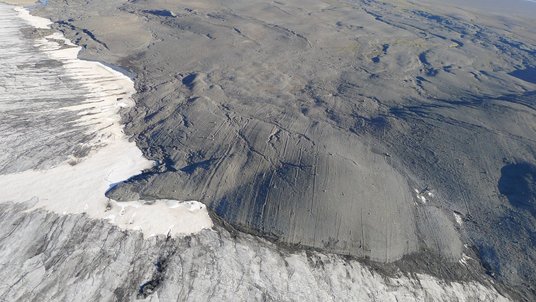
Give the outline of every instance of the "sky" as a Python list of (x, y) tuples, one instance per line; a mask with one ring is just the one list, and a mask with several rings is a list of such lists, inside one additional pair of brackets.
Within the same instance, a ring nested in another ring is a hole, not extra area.
[(479, 11), (485, 10), (490, 13), (497, 14), (502, 14), (510, 16), (518, 15), (527, 18), (533, 18), (536, 26), (536, 0), (421, 0), (421, 2), (432, 3), (450, 4), (462, 8), (467, 8), (468, 10)]

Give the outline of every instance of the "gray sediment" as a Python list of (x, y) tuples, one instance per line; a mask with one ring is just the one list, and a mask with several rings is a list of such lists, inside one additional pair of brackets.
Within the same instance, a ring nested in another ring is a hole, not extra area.
[[(347, 255), (380, 263), (405, 263), (400, 269), (409, 272), (430, 266), (429, 272), (444, 279), (461, 279), (467, 269), (457, 261), (465, 254), (480, 259), (470, 278), (484, 282), (493, 279), (521, 300), (535, 297), (536, 271), (536, 221), (534, 217), (535, 191), (506, 185), (520, 179), (533, 187), (534, 171), (535, 160), (535, 84), (514, 76), (516, 70), (529, 70), (535, 66), (536, 41), (530, 19), (503, 20), (481, 13), (461, 12), (446, 6), (431, 7), (387, 2), (355, 1), (329, 3), (296, 1), (281, 3), (252, 2), (192, 3), (102, 1), (65, 3), (53, 1), (35, 13), (48, 17), (72, 41), (84, 47), (80, 57), (116, 64), (135, 72), (137, 106), (124, 115), (127, 133), (132, 134), (145, 156), (161, 163), (157, 168), (113, 188), (107, 195), (119, 200), (162, 198), (200, 200), (232, 228), (262, 236), (281, 244)], [(444, 261), (449, 269), (433, 269)], [(118, 19), (113, 31), (106, 23)], [(454, 212), (461, 217), (463, 224), (456, 223)], [(150, 11), (169, 11), (173, 14), (155, 14)]]

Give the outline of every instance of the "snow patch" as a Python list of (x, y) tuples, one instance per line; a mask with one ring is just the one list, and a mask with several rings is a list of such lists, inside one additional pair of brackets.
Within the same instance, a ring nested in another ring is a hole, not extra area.
[(424, 190), (419, 190), (415, 188), (414, 189), (417, 198), (422, 204), (426, 204), (428, 201), (427, 196), (429, 197), (433, 197), (434, 195), (428, 188), (422, 189)]
[(118, 202), (111, 200), (105, 204), (106, 217), (112, 222), (123, 228), (128, 229), (140, 230), (146, 234), (153, 236), (157, 234), (191, 234), (203, 229), (212, 227), (212, 223), (207, 213), (206, 206), (198, 201), (187, 201), (183, 202), (175, 200), (138, 201), (122, 202)]
[(463, 224), (463, 220), (462, 216), (458, 213), (457, 212), (453, 212), (454, 217), (457, 224), (461, 226)]
[(467, 265), (467, 260), (473, 259), (472, 258), (468, 256), (464, 253), (462, 253), (462, 256), (460, 260), (459, 261), (460, 264)]
[(27, 9), (20, 7), (15, 7), (14, 10), (18, 12), (20, 17), (26, 21), (27, 23), (33, 27), (41, 29), (50, 29), (51, 21), (45, 18), (37, 17), (30, 15), (29, 11)]

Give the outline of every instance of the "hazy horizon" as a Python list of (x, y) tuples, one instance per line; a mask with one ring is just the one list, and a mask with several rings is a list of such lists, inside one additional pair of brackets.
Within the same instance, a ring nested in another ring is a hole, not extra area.
[(485, 9), (488, 13), (499, 14), (503, 13), (511, 15), (512, 14), (527, 17), (532, 17), (536, 15), (536, 0), (465, 0), (418, 0), (416, 1), (427, 3), (440, 3), (444, 5), (451, 5), (472, 10), (477, 10), (481, 12)]

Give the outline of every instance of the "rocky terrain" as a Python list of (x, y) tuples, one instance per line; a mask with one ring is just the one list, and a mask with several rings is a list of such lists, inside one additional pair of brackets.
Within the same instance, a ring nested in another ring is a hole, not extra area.
[[(288, 257), (297, 257), (306, 268), (299, 276), (312, 275), (312, 279), (296, 281), (305, 289), (301, 297), (297, 288), (288, 288), (286, 297), (274, 281), (259, 286), (258, 272), (248, 270), (244, 282), (236, 285), (243, 297), (258, 300), (301, 300), (318, 286), (333, 300), (367, 297), (383, 301), (379, 292), (362, 295), (341, 289), (345, 286), (321, 278), (334, 270), (355, 283), (372, 277), (351, 277), (357, 271), (377, 269), (382, 278), (401, 278), (408, 284), (416, 281), (403, 275), (427, 274), (451, 284), (431, 289), (408, 290), (407, 299), (445, 299), (494, 300), (495, 290), (515, 300), (533, 300), (536, 295), (536, 157), (535, 109), (536, 91), (536, 25), (531, 15), (458, 8), (460, 4), (411, 1), (218, 1), (82, 1), (49, 1), (31, 12), (52, 19), (54, 28), (83, 48), (80, 57), (119, 66), (131, 72), (136, 85), (135, 107), (123, 116), (127, 130), (147, 158), (159, 162), (155, 168), (114, 187), (106, 195), (117, 200), (161, 199), (198, 200), (206, 204), (220, 225), (191, 239), (156, 239), (145, 241), (134, 235), (114, 242), (138, 242), (127, 252), (143, 250), (149, 260), (132, 269), (139, 277), (125, 277), (128, 271), (118, 270), (118, 281), (131, 283), (117, 286), (116, 299), (132, 297), (132, 290), (152, 273), (154, 284), (140, 287), (138, 297), (150, 297), (145, 289), (159, 290), (158, 296), (205, 300), (199, 274), (213, 280), (236, 280), (221, 273), (225, 271), (252, 269), (229, 267), (218, 258), (238, 257), (243, 241), (253, 262), (269, 263), (275, 257), (270, 274), (293, 276), (298, 264), (288, 264)], [(82, 221), (92, 230), (86, 233), (101, 237), (105, 231), (120, 236), (108, 226), (79, 216), (58, 218), (44, 213), (23, 214), (6, 205), (2, 213), (16, 221), (39, 218)], [(198, 253), (207, 262), (180, 262), (182, 253)], [(186, 282), (181, 270), (187, 271), (193, 283), (188, 290), (167, 285)], [(164, 275), (159, 256), (172, 259), (173, 271)], [(455, 297), (461, 292), (478, 294), (482, 284), (491, 289), (481, 296)], [(269, 243), (234, 230), (265, 237)], [(120, 259), (117, 254), (104, 257), (107, 261)], [(10, 298), (26, 291), (13, 289)], [(230, 294), (216, 291), (212, 298)], [(192, 239), (197, 248), (187, 249)], [(315, 299), (326, 300), (320, 292)], [(470, 291), (459, 286), (475, 286)], [(72, 249), (81, 248), (77, 240)], [(341, 269), (349, 265), (360, 269)]]

